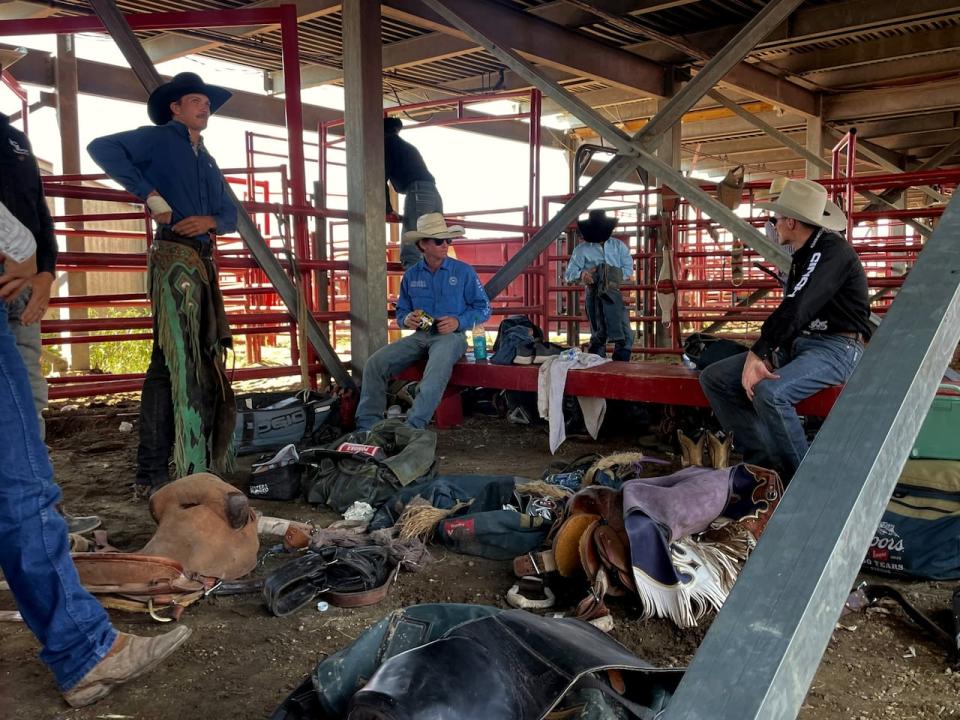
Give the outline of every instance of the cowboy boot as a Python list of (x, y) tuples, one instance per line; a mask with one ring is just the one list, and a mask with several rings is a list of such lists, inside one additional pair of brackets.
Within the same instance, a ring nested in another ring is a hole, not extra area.
[(696, 442), (687, 437), (679, 428), (677, 432), (681, 450), (681, 463), (684, 468), (692, 465), (699, 466), (704, 466), (704, 454), (707, 437), (707, 433), (702, 433)]
[(709, 446), (709, 452), (713, 467), (717, 469), (730, 467), (730, 455), (732, 447), (733, 435), (731, 433), (726, 434), (722, 442), (717, 435), (713, 433), (707, 433), (706, 435)]
[(101, 519), (97, 516), (74, 516), (65, 511), (59, 504), (56, 508), (63, 518), (67, 525), (68, 533), (72, 534), (81, 535), (88, 534), (101, 526)]
[(71, 707), (82, 707), (98, 701), (111, 692), (115, 687), (138, 677), (152, 670), (175, 651), (191, 634), (190, 628), (182, 625), (169, 632), (159, 636), (147, 637), (119, 633), (109, 654), (89, 671), (74, 687), (64, 693), (64, 698)]

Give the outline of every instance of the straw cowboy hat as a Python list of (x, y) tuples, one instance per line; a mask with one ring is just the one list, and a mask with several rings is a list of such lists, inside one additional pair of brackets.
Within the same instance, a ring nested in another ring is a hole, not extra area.
[(24, 57), (27, 53), (26, 49), (21, 47), (16, 48), (9, 48), (0, 49), (0, 70), (7, 69), (16, 62)]
[(783, 188), (788, 180), (787, 176), (778, 176), (773, 179), (768, 189), (759, 188), (755, 191), (754, 196), (755, 202), (770, 202), (776, 200), (782, 192)]
[(607, 216), (605, 210), (601, 209), (590, 210), (590, 212), (587, 219), (580, 219), (577, 223), (578, 229), (586, 242), (601, 243), (605, 241), (610, 237), (613, 230), (617, 224), (617, 218), (613, 217)]
[(170, 81), (156, 88), (150, 95), (148, 101), (148, 116), (155, 125), (164, 125), (172, 119), (170, 104), (179, 100), (186, 95), (195, 93), (205, 95), (210, 101), (210, 114), (216, 113), (224, 103), (230, 99), (232, 92), (222, 87), (206, 84), (197, 74), (190, 72), (184, 72), (178, 74)]
[(404, 233), (402, 239), (404, 243), (415, 243), (424, 238), (443, 239), (449, 239), (461, 237), (465, 234), (464, 227), (457, 225), (448, 226), (442, 213), (434, 213), (426, 213), (418, 218), (416, 230), (409, 230)]
[(828, 200), (826, 189), (818, 183), (808, 180), (787, 180), (778, 198), (769, 202), (758, 203), (756, 207), (799, 220), (810, 225), (818, 226), (835, 231), (845, 229), (847, 224), (845, 215), (836, 204)]

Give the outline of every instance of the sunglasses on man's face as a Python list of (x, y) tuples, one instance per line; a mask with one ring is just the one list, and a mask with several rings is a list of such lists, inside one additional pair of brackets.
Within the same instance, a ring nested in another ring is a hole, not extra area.
[(438, 246), (442, 246), (444, 243), (449, 244), (453, 244), (453, 238), (432, 238), (433, 242)]

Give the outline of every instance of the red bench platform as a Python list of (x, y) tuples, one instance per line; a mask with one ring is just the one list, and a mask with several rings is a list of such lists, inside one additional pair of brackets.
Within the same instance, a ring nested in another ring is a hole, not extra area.
[[(602, 397), (607, 399), (700, 407), (709, 406), (698, 380), (698, 372), (679, 365), (660, 362), (626, 362), (612, 361), (594, 368), (574, 370), (568, 372), (565, 393), (576, 396)], [(465, 359), (455, 365), (443, 400), (437, 410), (434, 419), (438, 427), (454, 427), (460, 424), (463, 418), (460, 390), (467, 387), (479, 387), (536, 392), (539, 367), (534, 365), (498, 365)], [(799, 404), (797, 409), (802, 415), (826, 416), (842, 389), (841, 385), (823, 390)], [(415, 365), (400, 374), (403, 379), (416, 380), (421, 377), (423, 365)]]

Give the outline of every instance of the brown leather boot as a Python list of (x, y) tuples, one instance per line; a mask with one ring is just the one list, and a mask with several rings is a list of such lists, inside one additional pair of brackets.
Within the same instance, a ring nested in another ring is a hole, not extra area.
[(63, 694), (66, 702), (73, 707), (81, 707), (89, 705), (103, 698), (119, 685), (140, 676), (154, 668), (175, 651), (192, 634), (189, 627), (179, 626), (173, 630), (160, 636), (144, 637), (123, 633), (119, 633), (113, 647), (108, 655), (95, 666), (72, 688)]

